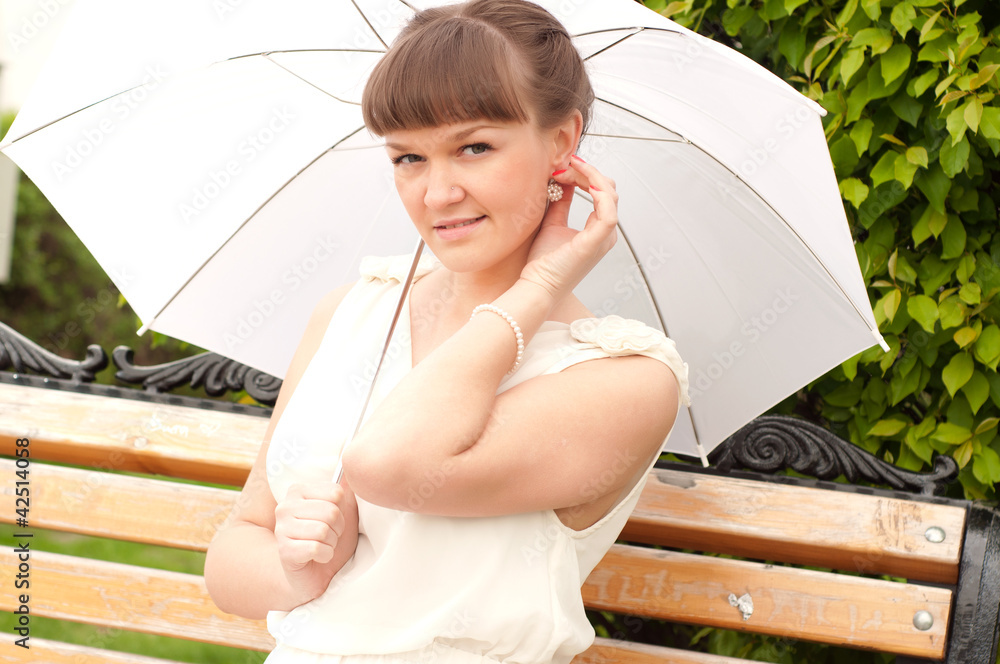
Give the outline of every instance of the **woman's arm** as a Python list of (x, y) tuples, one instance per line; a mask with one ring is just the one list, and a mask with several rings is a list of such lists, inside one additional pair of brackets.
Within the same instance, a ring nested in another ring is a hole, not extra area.
[(262, 445), (248, 478), (233, 510), (210, 544), (205, 564), (205, 581), (212, 598), (222, 610), (255, 619), (264, 618), (269, 610), (289, 610), (322, 594), (334, 575), (353, 555), (357, 542), (358, 528), (357, 503), (347, 481), (293, 486), (280, 505), (274, 500), (266, 475), (266, 460), (269, 441), (291, 395), (320, 344), (333, 314), (349, 287), (332, 291), (315, 309), (285, 378)]
[[(583, 363), (558, 374), (531, 379), (497, 396), (497, 387), (514, 360), (516, 346), (511, 328), (502, 317), (485, 311), (477, 315), (418, 364), (377, 407), (345, 454), (345, 474), (358, 494), (370, 502), (400, 509), (454, 516), (480, 516), (576, 506), (619, 493), (632, 483), (658, 450), (676, 418), (678, 385), (669, 367), (647, 357), (612, 358)], [(584, 277), (613, 244), (617, 215), (614, 184), (589, 165), (574, 162), (569, 184), (594, 187), (595, 210), (582, 233), (566, 227), (570, 196), (551, 206), (519, 280), (494, 302), (519, 322), (526, 344), (557, 303)]]

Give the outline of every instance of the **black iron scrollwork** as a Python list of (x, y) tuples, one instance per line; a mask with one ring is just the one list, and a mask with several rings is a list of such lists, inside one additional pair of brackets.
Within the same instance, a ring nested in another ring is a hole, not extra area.
[(283, 380), (239, 363), (218, 354), (209, 352), (167, 363), (149, 366), (138, 366), (133, 363), (133, 350), (124, 346), (119, 346), (113, 351), (112, 358), (117, 369), (116, 378), (127, 383), (141, 385), (148, 391), (159, 393), (169, 391), (177, 386), (185, 383), (193, 387), (203, 386), (206, 393), (212, 396), (221, 396), (226, 392), (243, 390), (260, 403), (273, 407)]
[(854, 484), (860, 479), (873, 483), (888, 485), (896, 489), (919, 492), (924, 495), (939, 493), (958, 475), (957, 463), (951, 458), (943, 455), (936, 456), (933, 470), (926, 473), (918, 473), (899, 468), (888, 463), (817, 425), (801, 419), (783, 416), (761, 416), (735, 433), (712, 452), (709, 458), (712, 465), (724, 471), (740, 468), (768, 473), (787, 468), (820, 479), (830, 480), (842, 475)]
[(12, 369), (18, 373), (30, 371), (56, 378), (67, 378), (75, 382), (93, 382), (96, 374), (108, 366), (108, 358), (106, 353), (100, 346), (93, 344), (88, 346), (86, 357), (82, 360), (72, 360), (64, 358), (46, 349), (4, 324), (0, 322), (0, 370)]

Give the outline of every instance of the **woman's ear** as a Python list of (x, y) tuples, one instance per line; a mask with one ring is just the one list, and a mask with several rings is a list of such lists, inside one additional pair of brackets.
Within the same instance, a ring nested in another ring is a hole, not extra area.
[(574, 110), (570, 117), (554, 129), (553, 140), (553, 170), (564, 169), (569, 162), (570, 156), (576, 153), (581, 136), (583, 123), (582, 115), (579, 110)]

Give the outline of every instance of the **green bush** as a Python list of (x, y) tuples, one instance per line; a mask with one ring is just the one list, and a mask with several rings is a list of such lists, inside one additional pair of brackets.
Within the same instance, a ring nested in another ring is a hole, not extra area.
[(998, 88), (1000, 7), (985, 0), (714, 0), (674, 2), (647, 0), (647, 5), (678, 22), (740, 50), (819, 103), (829, 112), (824, 119), (826, 136), (856, 242), (856, 250), (879, 327), (891, 349), (887, 354), (876, 346), (854, 357), (800, 392), (794, 409), (809, 419), (826, 424), (850, 441), (900, 466), (913, 470), (928, 469), (933, 453), (949, 454), (959, 463), (961, 485), (967, 498), (995, 498), (1000, 475), (1000, 441), (996, 437), (1000, 411), (1000, 308), (996, 305), (1000, 284), (1000, 235), (997, 224), (995, 179), (1000, 172), (1000, 106), (995, 99)]

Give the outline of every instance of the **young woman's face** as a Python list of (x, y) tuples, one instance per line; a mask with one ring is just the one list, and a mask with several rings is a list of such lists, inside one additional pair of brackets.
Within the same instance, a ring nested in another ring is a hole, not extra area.
[(550, 136), (532, 123), (515, 123), (476, 120), (422, 129), (394, 131), (386, 135), (386, 147), (393, 164), (396, 187), (409, 216), (432, 252), (450, 269), (463, 272), (487, 268), (518, 252), (526, 254), (534, 232), (541, 220), (546, 207), (546, 187), (556, 159), (556, 147)]

